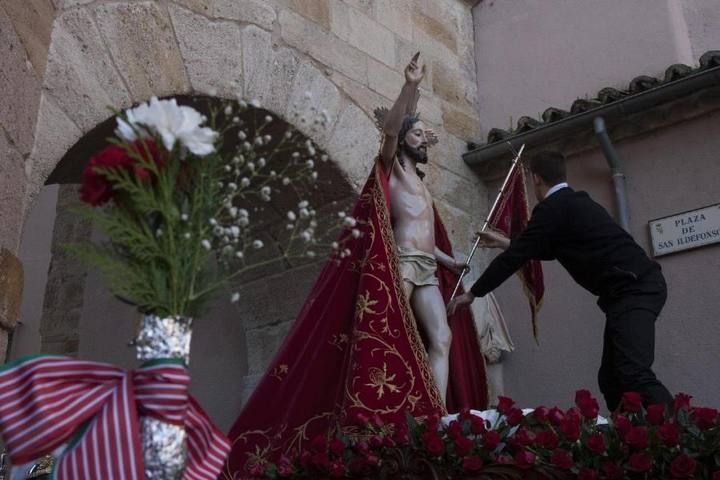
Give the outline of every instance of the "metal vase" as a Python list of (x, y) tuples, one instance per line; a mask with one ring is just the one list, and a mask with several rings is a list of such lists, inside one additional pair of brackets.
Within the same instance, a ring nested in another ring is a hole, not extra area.
[[(166, 423), (150, 417), (140, 416), (140, 434), (146, 480), (182, 480), (187, 456), (186, 433), (183, 427)], [(190, 348), (192, 318), (176, 316), (164, 317), (145, 315), (142, 321), (136, 341), (137, 358), (142, 361), (164, 358), (182, 358), (188, 365)]]

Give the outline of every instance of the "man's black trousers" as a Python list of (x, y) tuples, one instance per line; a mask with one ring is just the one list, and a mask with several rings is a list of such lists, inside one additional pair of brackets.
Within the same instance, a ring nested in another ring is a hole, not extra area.
[(659, 267), (656, 266), (639, 278), (618, 282), (610, 294), (598, 302), (606, 315), (602, 361), (598, 376), (599, 387), (611, 412), (617, 409), (624, 392), (633, 391), (641, 394), (644, 405), (671, 403), (672, 397), (666, 388), (656, 377), (651, 368), (654, 360), (655, 334), (655, 322), (665, 302), (667, 293), (665, 281)]

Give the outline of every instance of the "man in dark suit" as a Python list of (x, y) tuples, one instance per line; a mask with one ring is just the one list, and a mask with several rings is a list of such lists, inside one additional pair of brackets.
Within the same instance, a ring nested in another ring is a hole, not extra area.
[(632, 391), (639, 392), (645, 404), (669, 404), (672, 400), (670, 393), (656, 377), (651, 368), (654, 359), (655, 321), (666, 300), (666, 285), (659, 264), (651, 260), (629, 234), (615, 222), (603, 207), (591, 199), (587, 193), (574, 191), (566, 182), (564, 156), (554, 152), (543, 152), (530, 159), (530, 169), (538, 202), (525, 230), (511, 241), (497, 232), (480, 233), (482, 246), (506, 248), (491, 263), (469, 291), (453, 300), (447, 307), (451, 313), (460, 305), (469, 305), (477, 297), (483, 296), (495, 289), (529, 260), (558, 260), (578, 284), (599, 297), (597, 303), (606, 316), (602, 361), (598, 376), (599, 386), (610, 410), (614, 411), (619, 405), (623, 392)]

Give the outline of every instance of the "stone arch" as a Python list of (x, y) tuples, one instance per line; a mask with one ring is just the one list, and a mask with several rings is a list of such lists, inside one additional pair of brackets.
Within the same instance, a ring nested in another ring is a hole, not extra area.
[[(14, 349), (13, 357), (39, 350), (45, 353), (78, 355), (86, 359), (108, 362), (129, 368), (134, 365), (134, 351), (124, 345), (133, 337), (138, 314), (133, 307), (121, 304), (109, 294), (99, 273), (82, 265), (64, 253), (61, 244), (87, 241), (98, 236), (88, 223), (69, 211), (78, 204), (77, 188), (83, 168), (92, 155), (105, 145), (115, 128), (114, 114), (98, 124), (67, 150), (47, 179), (48, 184), (66, 184), (55, 190), (57, 202), (53, 207), (55, 217), (50, 220), (54, 225), (45, 248), (50, 250), (47, 283), (30, 290), (43, 289), (32, 293), (42, 308), (33, 324), (26, 324), (18, 337), (25, 350), (33, 343), (22, 336), (31, 328), (37, 327), (40, 333), (36, 349), (28, 351)], [(243, 275), (233, 286), (243, 297), (253, 299), (232, 307), (227, 296), (216, 299), (204, 318), (198, 319), (194, 330), (191, 372), (195, 378), (194, 393), (223, 427), (227, 427), (251, 391), (285, 336), (325, 260), (309, 258), (276, 263)], [(354, 189), (347, 181), (347, 175), (332, 160), (316, 164), (321, 187), (309, 193), (307, 200), (322, 213), (322, 206), (333, 202), (346, 203), (354, 198)], [(285, 211), (297, 205), (298, 199), (292, 194), (277, 194), (263, 216), (262, 235), (285, 231)], [(208, 115), (210, 106), (222, 110), (225, 100), (204, 96), (175, 96), (179, 104), (188, 104)], [(253, 118), (262, 118), (271, 111), (252, 107), (239, 118), (247, 124)], [(236, 128), (227, 133), (224, 147), (233, 150), (239, 141)], [(265, 131), (279, 139), (285, 122), (276, 120)], [(260, 254), (264, 257), (272, 242), (261, 236), (267, 246)]]
[[(121, 109), (146, 101), (152, 96), (168, 96), (189, 94), (254, 99), (290, 123), (303, 114), (310, 102), (329, 116), (330, 124), (325, 135), (312, 139), (331, 156), (357, 190), (367, 173), (378, 149), (379, 133), (370, 117), (325, 75), (314, 61), (295, 48), (278, 45), (271, 32), (276, 13), (270, 7), (254, 4), (248, 13), (231, 8), (203, 15), (180, 6), (185, 2), (97, 2), (77, 1), (56, 18), (53, 27), (32, 150), (26, 166), (28, 181), (24, 208), (27, 212), (39, 190), (69, 148), (108, 116), (108, 108)], [(300, 130), (308, 134), (307, 127), (297, 124)]]

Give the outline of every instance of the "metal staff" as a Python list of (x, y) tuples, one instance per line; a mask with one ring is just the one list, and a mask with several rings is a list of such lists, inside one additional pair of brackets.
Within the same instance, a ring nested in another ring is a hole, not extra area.
[[(519, 162), (521, 156), (525, 147), (524, 143), (515, 155), (510, 169), (488, 215), (485, 220), (480, 232), (484, 232), (488, 226), (490, 218), (492, 217), (500, 200), (505, 192), (508, 183)], [(469, 270), (469, 263), (477, 249), (480, 241), (480, 236), (478, 236), (465, 263), (465, 267), (461, 273), (450, 300), (454, 298), (461, 284), (464, 277)]]

